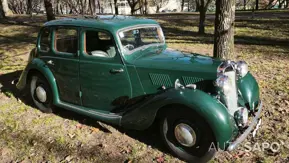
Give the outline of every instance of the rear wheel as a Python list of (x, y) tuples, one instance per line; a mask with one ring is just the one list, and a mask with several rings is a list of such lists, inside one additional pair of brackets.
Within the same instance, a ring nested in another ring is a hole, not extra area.
[(216, 152), (216, 149), (213, 149), (215, 141), (213, 133), (209, 126), (204, 119), (194, 112), (184, 108), (180, 109), (176, 108), (170, 109), (162, 115), (165, 116), (161, 119), (160, 128), (161, 136), (165, 143), (168, 148), (176, 155), (180, 158), (189, 162), (207, 162), (213, 158)]
[(42, 75), (38, 74), (33, 74), (30, 80), (30, 95), (34, 103), (37, 107), (37, 108), (43, 112), (47, 113), (51, 113), (53, 108), (52, 101), (52, 92), (49, 85), (47, 81)]

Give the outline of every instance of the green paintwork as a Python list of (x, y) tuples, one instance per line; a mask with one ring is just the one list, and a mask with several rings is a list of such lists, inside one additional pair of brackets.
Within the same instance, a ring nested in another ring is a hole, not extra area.
[(154, 25), (158, 25), (158, 24), (155, 20), (140, 18), (129, 16), (114, 15), (112, 16), (109, 15), (105, 16), (99, 16), (99, 19), (89, 19), (73, 18), (69, 18), (58, 20), (50, 21), (44, 24), (44, 26), (74, 26), (98, 29), (104, 29), (111, 32), (114, 35), (116, 35), (117, 31), (120, 29), (132, 26), (139, 25), (149, 25), (153, 24)]
[[(168, 49), (165, 43), (161, 45), (151, 47), (137, 51), (130, 55), (123, 55), (117, 33), (119, 30), (133, 26), (148, 25), (152, 25), (159, 26), (158, 23), (152, 20), (118, 16), (113, 18), (97, 19), (68, 19), (52, 21), (45, 24), (44, 28), (49, 28), (53, 31), (56, 26), (69, 26), (77, 29), (79, 38), (78, 51), (75, 55), (56, 52), (53, 44), (54, 38), (53, 32), (51, 36), (51, 46), (49, 52), (44, 52), (40, 50), (39, 42), (40, 38), (38, 37), (36, 52), (31, 54), (31, 60), (22, 73), (16, 88), (23, 89), (27, 84), (27, 80), (29, 75), (34, 72), (39, 72), (46, 78), (53, 92), (53, 101), (54, 105), (86, 115), (95, 118), (99, 120), (129, 128), (141, 130), (150, 126), (154, 121), (159, 109), (165, 109), (169, 106), (177, 104), (192, 109), (205, 119), (213, 130), (216, 140), (219, 144), (221, 149), (225, 149), (228, 142), (235, 138), (238, 133), (238, 129), (233, 118), (228, 112), (224, 105), (217, 100), (214, 95), (208, 94), (216, 91), (212, 83), (217, 77), (217, 69), (221, 62), (219, 59), (214, 59), (210, 57), (197, 54), (190, 54)], [(115, 58), (105, 58), (89, 56), (84, 53), (84, 37), (83, 33), (87, 30), (105, 31), (111, 34), (115, 42), (116, 54)], [(238, 85), (240, 92), (239, 105), (244, 106), (247, 102), (252, 108), (259, 99), (259, 88), (255, 80), (249, 72), (244, 78), (238, 80)], [(181, 84), (185, 85), (194, 83), (198, 86), (196, 90), (185, 88), (186, 89), (174, 88), (176, 78), (180, 80)], [(110, 73), (114, 69), (118, 70), (123, 69), (123, 72), (117, 73)], [(166, 87), (166, 90), (161, 90), (162, 85)], [(51, 60), (55, 64), (46, 64)]]
[(144, 129), (150, 126), (154, 120), (158, 110), (157, 108), (162, 108), (165, 106), (177, 104), (177, 108), (184, 106), (192, 109), (204, 118), (211, 127), (214, 133), (216, 139), (219, 144), (221, 149), (225, 149), (223, 145), (227, 145), (228, 141), (238, 133), (236, 133), (237, 127), (234, 121), (233, 117), (229, 114), (223, 104), (206, 93), (197, 89), (196, 90), (186, 89), (179, 89), (171, 88), (154, 95), (147, 100), (137, 106), (133, 106), (132, 111), (125, 113), (121, 121), (121, 126), (129, 126), (132, 128)]
[(248, 103), (250, 107), (252, 110), (257, 107), (257, 103), (259, 100), (259, 87), (257, 82), (254, 77), (253, 77), (251, 73), (249, 73), (242, 78), (238, 80), (237, 84), (239, 89), (241, 93), (245, 103)]
[(135, 65), (143, 87), (145, 93), (149, 94), (154, 93), (163, 85), (167, 87), (174, 86), (175, 79), (180, 79), (182, 84), (187, 83), (188, 80), (194, 83), (201, 81), (212, 81), (217, 78), (216, 74), (216, 70), (222, 61), (213, 59), (210, 57), (194, 54), (185, 54), (181, 52), (167, 49), (158, 54), (154, 53), (146, 54), (131, 62), (131, 64)]
[[(129, 77), (126, 68), (123, 64), (120, 55), (118, 54), (113, 58), (96, 57), (85, 54), (83, 45), (81, 43), (80, 48), (79, 75), (81, 86), (83, 106), (100, 110), (104, 110), (109, 111), (116, 107), (111, 103), (116, 99), (123, 97), (127, 97), (127, 98), (131, 97), (131, 90)], [(81, 35), (81, 41), (79, 42), (84, 42), (84, 34), (86, 30), (103, 31), (101, 30), (97, 30), (89, 28), (82, 28)], [(122, 73), (114, 73), (109, 72), (114, 69), (117, 70), (122, 69), (125, 71)]]

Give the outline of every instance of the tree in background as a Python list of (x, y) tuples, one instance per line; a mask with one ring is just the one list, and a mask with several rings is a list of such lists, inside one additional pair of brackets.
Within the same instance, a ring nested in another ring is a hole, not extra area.
[(0, 19), (1, 19), (5, 18), (5, 14), (2, 6), (2, 1), (0, 0)]
[(169, 1), (170, 0), (152, 0), (152, 5), (156, 6), (156, 13), (159, 13), (160, 8), (161, 8), (166, 5)]
[(27, 0), (27, 14), (32, 14), (32, 0)]
[(90, 14), (93, 15), (94, 15), (93, 5), (95, 4), (94, 0), (89, 0), (89, 6)]
[(148, 12), (148, 0), (144, 0), (143, 13), (144, 14), (146, 15)]
[(119, 14), (118, 9), (118, 3), (117, 5), (118, 0), (114, 0), (114, 5), (115, 11), (115, 15), (118, 15)]
[(131, 9), (131, 15), (134, 15), (135, 12), (140, 9), (139, 2), (139, 0), (127, 0), (128, 3)]
[(217, 0), (216, 3), (215, 23), (214, 44), (214, 57), (228, 59), (232, 59), (234, 56), (234, 31), (235, 11), (235, 0)]
[(184, 10), (184, 6), (185, 0), (181, 0), (181, 11), (183, 11)]
[(258, 10), (259, 8), (259, 0), (255, 0), (256, 4), (255, 9)]
[(205, 25), (206, 13), (208, 9), (209, 4), (213, 1), (211, 0), (196, 0), (196, 7), (198, 10), (200, 14), (199, 21), (199, 29), (198, 33), (201, 34), (205, 34)]
[(52, 5), (51, 0), (44, 0), (44, 4), (46, 12), (47, 17), (47, 21), (54, 20), (55, 20), (55, 16), (53, 12), (53, 8)]
[(6, 0), (0, 0), (1, 4), (1, 10), (0, 8), (1, 11), (0, 12), (3, 14), (0, 14), (4, 17), (8, 16), (13, 14), (11, 10), (9, 9), (8, 5), (8, 1)]

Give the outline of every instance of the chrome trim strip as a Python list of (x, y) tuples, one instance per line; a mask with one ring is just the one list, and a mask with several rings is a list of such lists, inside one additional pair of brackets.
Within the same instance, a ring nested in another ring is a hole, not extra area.
[(256, 125), (257, 124), (261, 114), (262, 108), (262, 101), (260, 101), (260, 103), (258, 107), (258, 113), (257, 111), (256, 115), (253, 120), (249, 127), (247, 128), (243, 134), (238, 137), (235, 141), (230, 144), (226, 150), (229, 151), (231, 151), (235, 149), (239, 144), (245, 140), (248, 135), (249, 135)]

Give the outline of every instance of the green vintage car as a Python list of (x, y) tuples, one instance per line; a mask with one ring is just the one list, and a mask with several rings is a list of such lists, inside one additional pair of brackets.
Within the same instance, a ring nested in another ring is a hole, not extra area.
[(107, 123), (118, 125), (130, 129), (143, 130), (158, 122), (160, 126), (160, 135), (167, 147), (180, 158), (187, 161), (209, 161), (213, 156), (217, 149), (232, 151), (258, 126), (262, 105), (259, 96), (259, 88), (256, 81), (249, 71), (247, 64), (243, 61), (235, 62), (221, 60), (202, 55), (185, 53), (167, 48), (163, 32), (159, 24), (154, 20), (124, 16), (99, 16), (93, 19), (69, 18), (47, 22), (40, 31), (35, 49), (31, 51), (28, 64), (23, 71), (16, 87), (21, 90), (27, 87), (35, 104), (41, 111), (49, 113), (53, 111), (54, 106), (77, 112)]

